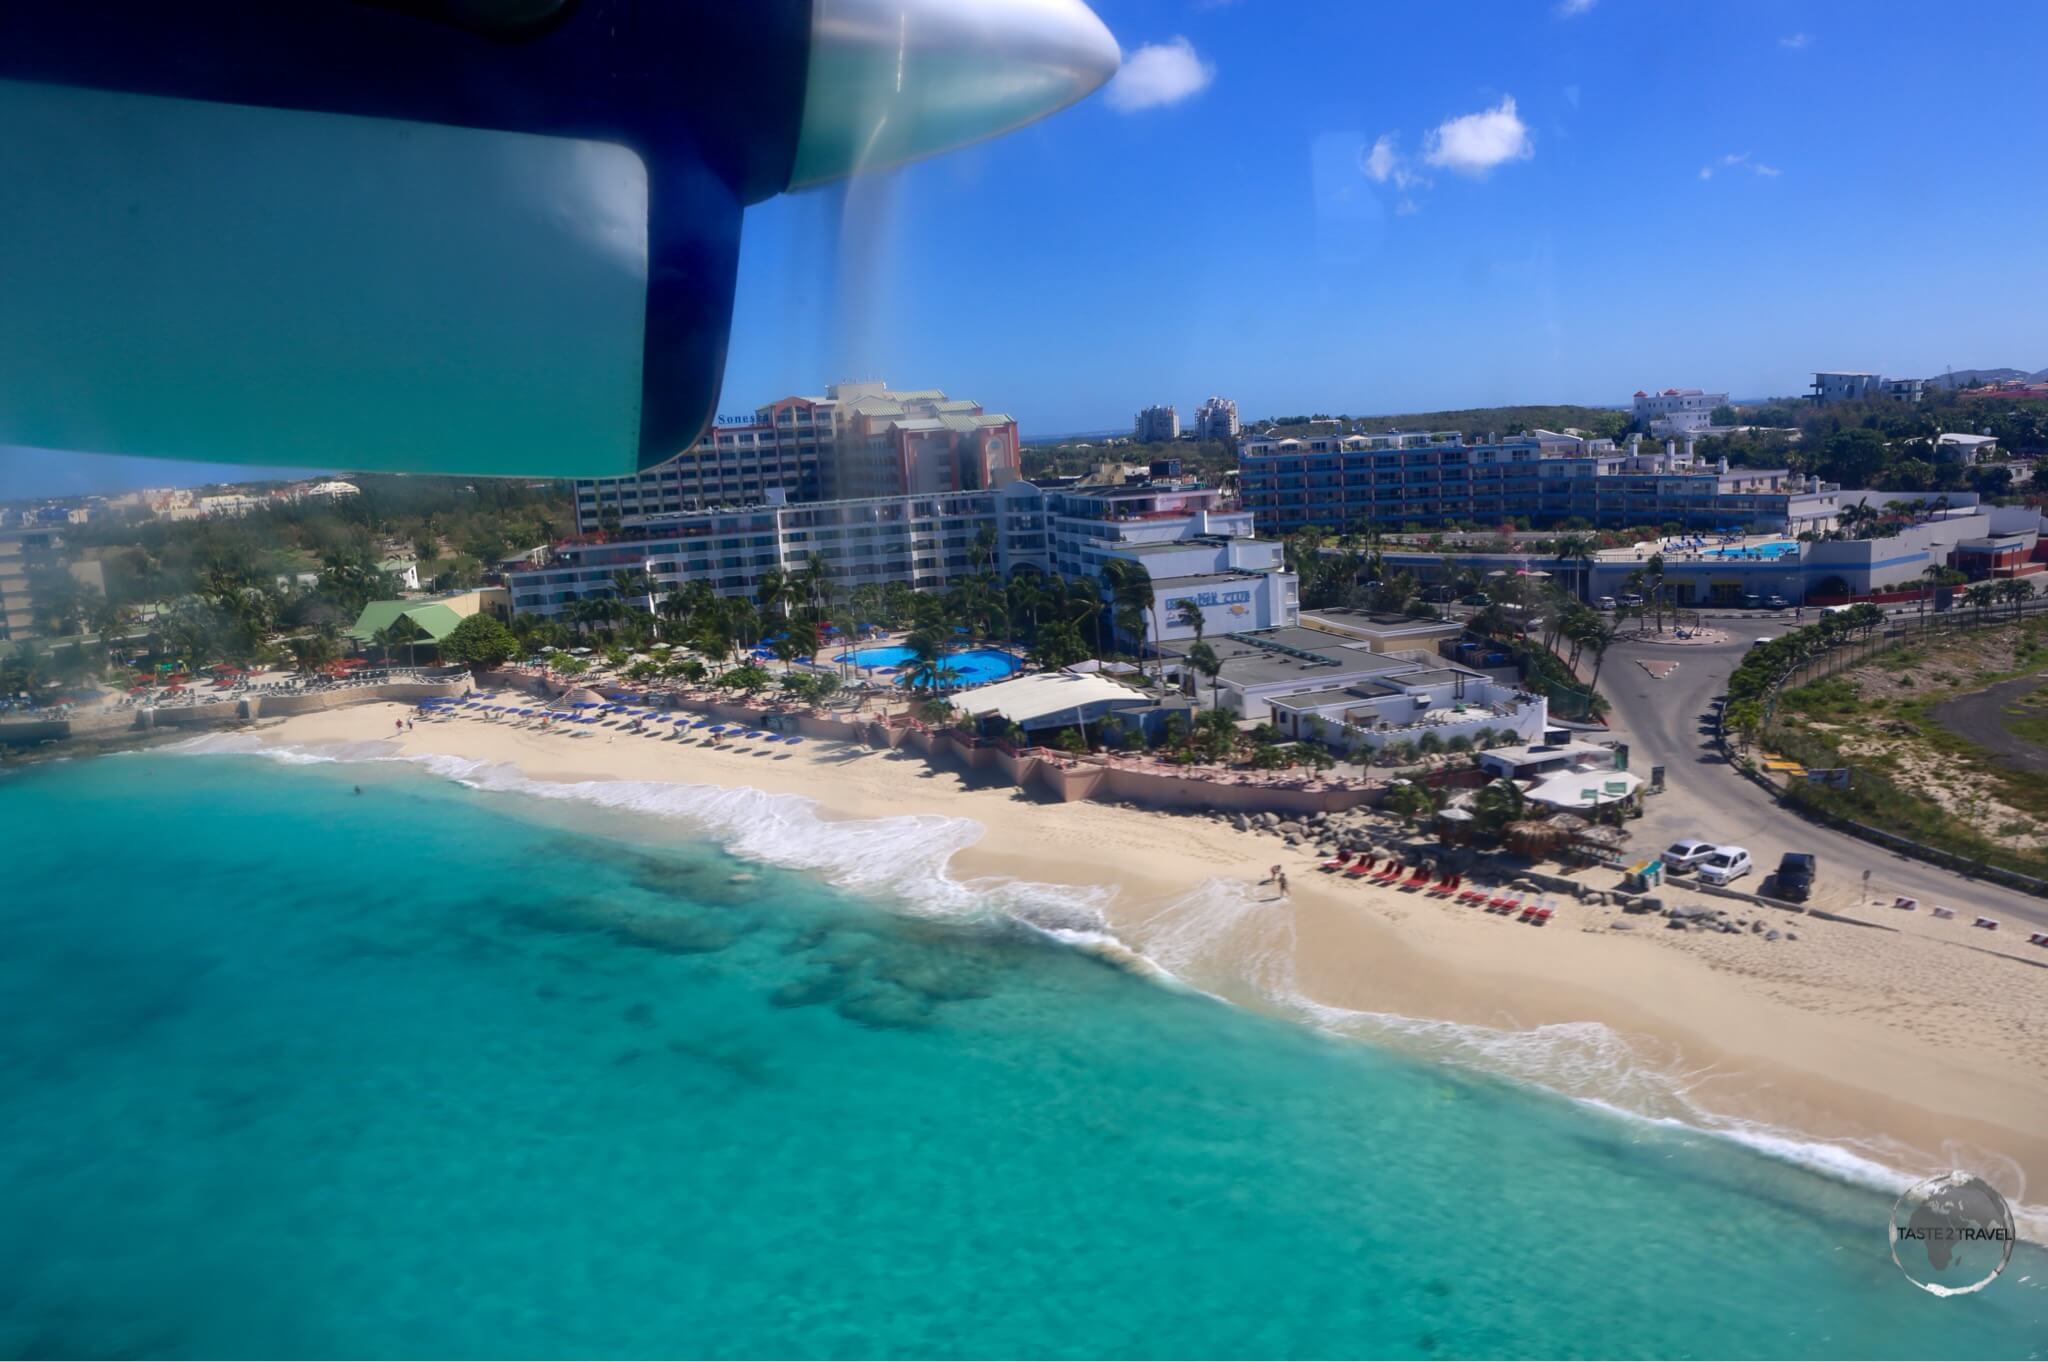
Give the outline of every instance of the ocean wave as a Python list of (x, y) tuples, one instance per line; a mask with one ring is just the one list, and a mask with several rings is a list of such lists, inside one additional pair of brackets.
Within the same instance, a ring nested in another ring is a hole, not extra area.
[(987, 829), (973, 818), (908, 814), (876, 819), (834, 820), (819, 817), (817, 802), (803, 795), (771, 793), (753, 788), (635, 780), (552, 781), (529, 777), (513, 765), (439, 754), (404, 753), (383, 739), (302, 747), (268, 742), (253, 734), (205, 735), (152, 750), (160, 754), (254, 756), (288, 765), (398, 761), (481, 791), (563, 801), (690, 823), (742, 857), (816, 874), (838, 888), (887, 899), (920, 916), (953, 919), (1005, 917), (1090, 950), (1091, 937), (1109, 938), (1105, 908), (1116, 891), (996, 877), (955, 879), (948, 870), (955, 855), (978, 842)]
[(1836, 1180), (1895, 1194), (1929, 1176), (1958, 1169), (1981, 1176), (2008, 1198), (2021, 1236), (2048, 1244), (2048, 1208), (2027, 1204), (2025, 1171), (2008, 1155), (1952, 1141), (1932, 1152), (1885, 1137), (1827, 1139), (1718, 1111), (1700, 1093), (1721, 1071), (1688, 1063), (1678, 1047), (1589, 1020), (1513, 1029), (1338, 1007), (1315, 1000), (1298, 987), (1295, 965), (1297, 941), (1291, 904), (1241, 883), (1211, 879), (1156, 911), (1132, 930), (1138, 949), (1193, 987), (1297, 1020), (1331, 1036), (1361, 1041), (1430, 1061), (1446, 1063), (1545, 1090), (1624, 1119), (1721, 1139)]
[(2048, 1208), (2024, 1204), (2024, 1171), (2006, 1155), (1957, 1144), (1926, 1152), (1889, 1140), (1827, 1139), (1714, 1111), (1697, 1093), (1716, 1071), (1688, 1065), (1678, 1048), (1590, 1021), (1507, 1028), (1337, 1007), (1310, 998), (1297, 984), (1293, 904), (1259, 886), (1212, 878), (1159, 907), (1122, 937), (1111, 930), (1106, 910), (1115, 888), (1067, 886), (997, 877), (954, 879), (949, 863), (985, 835), (985, 825), (965, 817), (906, 814), (877, 819), (824, 820), (810, 797), (738, 787), (633, 780), (551, 781), (531, 778), (511, 765), (437, 754), (405, 754), (383, 739), (294, 748), (247, 734), (215, 734), (150, 749), (148, 754), (255, 756), (289, 765), (399, 761), (478, 790), (565, 801), (690, 823), (743, 857), (817, 874), (837, 887), (886, 900), (918, 916), (967, 921), (1005, 918), (1138, 976), (1283, 1015), (1322, 1032), (1546, 1090), (1620, 1118), (1722, 1139), (1833, 1179), (1895, 1193), (1934, 1173), (1962, 1169), (1986, 1178), (2008, 1198), (2023, 1237), (2048, 1244)]

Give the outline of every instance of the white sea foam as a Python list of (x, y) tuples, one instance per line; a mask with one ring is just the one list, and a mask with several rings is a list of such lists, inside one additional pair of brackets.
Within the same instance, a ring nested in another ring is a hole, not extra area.
[(917, 915), (965, 920), (1005, 917), (1138, 975), (1276, 1011), (1335, 1036), (1369, 1042), (1548, 1090), (1618, 1117), (1719, 1138), (1841, 1181), (1896, 1192), (1929, 1175), (1960, 1168), (1983, 1176), (2008, 1197), (2023, 1237), (2048, 1244), (2048, 1207), (2026, 1205), (2024, 1172), (2007, 1155), (1951, 1144), (1940, 1151), (1917, 1150), (1891, 1140), (1825, 1140), (1715, 1112), (1695, 1095), (1712, 1070), (1688, 1066), (1677, 1049), (1591, 1021), (1503, 1028), (1336, 1007), (1311, 999), (1297, 986), (1293, 906), (1264, 887), (1211, 878), (1134, 926), (1129, 942), (1110, 931), (1105, 910), (1115, 891), (996, 878), (955, 879), (948, 868), (955, 854), (978, 843), (986, 828), (974, 819), (926, 814), (846, 821), (821, 819), (811, 798), (741, 787), (621, 780), (567, 782), (536, 780), (507, 765), (434, 754), (401, 755), (392, 743), (374, 740), (296, 748), (245, 734), (206, 735), (148, 750), (151, 754), (256, 756), (290, 765), (401, 760), (478, 790), (570, 801), (693, 824), (744, 857), (815, 873), (844, 889), (884, 898)]
[(1251, 989), (1254, 1002), (1337, 1036), (1360, 1040), (1541, 1088), (1623, 1118), (1727, 1140), (1838, 1180), (1895, 1193), (1933, 1174), (1962, 1168), (1986, 1179), (2009, 1200), (2021, 1235), (2048, 1244), (2048, 1208), (2025, 1204), (2026, 1178), (2018, 1163), (2001, 1153), (1949, 1142), (1939, 1151), (1920, 1150), (1888, 1138), (1820, 1140), (1793, 1130), (1719, 1113), (1698, 1095), (1716, 1071), (1688, 1064), (1677, 1048), (1589, 1021), (1509, 1029), (1337, 1007), (1311, 999), (1297, 986), (1296, 936), (1291, 905), (1255, 887), (1212, 879), (1158, 910), (1133, 930), (1143, 951), (1192, 985), (1227, 996)]

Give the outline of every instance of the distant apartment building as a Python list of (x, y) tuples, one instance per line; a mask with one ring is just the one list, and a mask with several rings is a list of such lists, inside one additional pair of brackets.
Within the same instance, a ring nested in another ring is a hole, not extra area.
[(23, 528), (0, 532), (0, 641), (16, 640), (32, 636), (38, 632), (35, 613), (37, 580), (45, 574), (64, 570), (59, 552), (62, 540), (53, 528)]
[(1889, 379), (1876, 373), (1845, 371), (1816, 371), (1809, 395), (1820, 406), (1846, 401), (1871, 401), (1886, 399), (1902, 402), (1920, 402), (1927, 388), (1928, 379)]
[(1196, 415), (1196, 436), (1197, 440), (1227, 443), (1236, 440), (1241, 430), (1237, 403), (1231, 399), (1212, 396), (1198, 408)]
[(1633, 414), (1635, 422), (1654, 436), (1663, 437), (1701, 431), (1712, 426), (1711, 414), (1717, 407), (1728, 405), (1727, 393), (1709, 393), (1697, 388), (1668, 388), (1656, 393), (1639, 390), (1634, 393)]
[(894, 393), (880, 382), (831, 384), (823, 396), (792, 396), (759, 407), (749, 421), (722, 421), (678, 457), (636, 475), (576, 482), (577, 532), (588, 536), (613, 523), (714, 509), (927, 491), (971, 490), (999, 485), (1018, 475), (1018, 424), (1008, 415), (988, 413), (975, 401), (949, 398), (937, 389)]
[(1179, 439), (1181, 428), (1176, 406), (1147, 406), (1134, 417), (1133, 440), (1138, 443), (1172, 442)]
[[(1098, 581), (1112, 558), (1137, 563), (1154, 580), (1155, 608), (1145, 622), (1149, 638), (1192, 636), (1174, 617), (1184, 598), (1203, 612), (1205, 629), (1267, 628), (1291, 622), (1298, 609), (1295, 576), (1285, 571), (1280, 544), (1254, 538), (1252, 515), (1229, 504), (1221, 490), (1191, 482), (1095, 487), (1037, 485), (1015, 480), (999, 487), (700, 512), (624, 525), (606, 542), (562, 546), (545, 568), (505, 573), (515, 613), (554, 617), (576, 600), (615, 595), (612, 574), (622, 569), (645, 571), (661, 596), (672, 585), (703, 580), (720, 596), (754, 597), (765, 572), (804, 568), (814, 554), (823, 559), (837, 592), (898, 581), (917, 589), (937, 589), (976, 572), (1033, 570)], [(987, 558), (977, 552), (984, 541), (993, 545)]]
[(1459, 432), (1424, 432), (1254, 440), (1244, 443), (1239, 460), (1241, 499), (1267, 533), (1286, 533), (1311, 525), (1340, 528), (1363, 522), (1391, 525), (1500, 524), (1522, 516), (1546, 526), (1575, 518), (1597, 526), (1623, 527), (1674, 523), (1691, 528), (1741, 527), (1775, 531), (1796, 529), (1825, 510), (1823, 488), (1786, 470), (1731, 469), (1696, 460), (1689, 437), (1682, 452), (1669, 440), (1660, 453), (1642, 453), (1639, 446), (1542, 432), (1468, 446)]

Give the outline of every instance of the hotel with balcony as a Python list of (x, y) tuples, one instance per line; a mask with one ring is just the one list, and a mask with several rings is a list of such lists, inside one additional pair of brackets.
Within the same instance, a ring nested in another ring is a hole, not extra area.
[(1019, 440), (1015, 419), (935, 390), (893, 392), (880, 382), (829, 385), (824, 396), (791, 396), (758, 408), (748, 420), (723, 420), (678, 457), (633, 476), (577, 481), (577, 532), (590, 536), (619, 523), (691, 512), (762, 505), (778, 496), (787, 502), (878, 497), (913, 492), (949, 492), (992, 487), (1016, 475)]
[(1645, 453), (1635, 440), (1625, 449), (1609, 441), (1538, 431), (1533, 434), (1468, 444), (1458, 431), (1251, 440), (1239, 457), (1242, 500), (1267, 532), (1287, 533), (1310, 525), (1340, 529), (1365, 521), (1387, 526), (1497, 525), (1520, 517), (1542, 526), (1575, 519), (1597, 526), (1625, 527), (1674, 523), (1683, 527), (1791, 533), (1833, 522), (1833, 490), (1783, 470), (1732, 469), (1696, 459), (1691, 438), (1666, 441), (1661, 452)]
[[(1146, 622), (1149, 642), (1193, 635), (1175, 618), (1181, 600), (1192, 600), (1203, 613), (1205, 630), (1262, 629), (1292, 623), (1298, 612), (1297, 579), (1285, 570), (1280, 544), (1254, 538), (1252, 514), (1229, 504), (1221, 490), (1188, 480), (1098, 487), (1007, 482), (999, 487), (758, 507), (624, 520), (604, 541), (559, 545), (547, 567), (506, 573), (515, 613), (554, 617), (575, 600), (615, 595), (614, 572), (646, 572), (657, 598), (673, 585), (704, 580), (717, 595), (753, 598), (765, 572), (803, 568), (814, 554), (823, 559), (836, 592), (899, 581), (917, 589), (937, 589), (982, 570), (1050, 572), (1097, 581), (1112, 558), (1139, 564), (1153, 580), (1155, 605)], [(986, 533), (993, 541), (990, 562), (976, 555)]]

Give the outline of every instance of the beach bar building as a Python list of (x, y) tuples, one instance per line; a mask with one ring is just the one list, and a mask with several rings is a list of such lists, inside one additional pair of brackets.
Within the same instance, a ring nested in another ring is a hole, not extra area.
[(1139, 722), (1138, 716), (1155, 707), (1153, 698), (1133, 687), (1101, 675), (1062, 671), (1032, 674), (979, 688), (954, 698), (955, 707), (979, 719), (1017, 725), (1029, 739), (1046, 737), (1061, 729), (1086, 727), (1091, 730), (1113, 716)]

